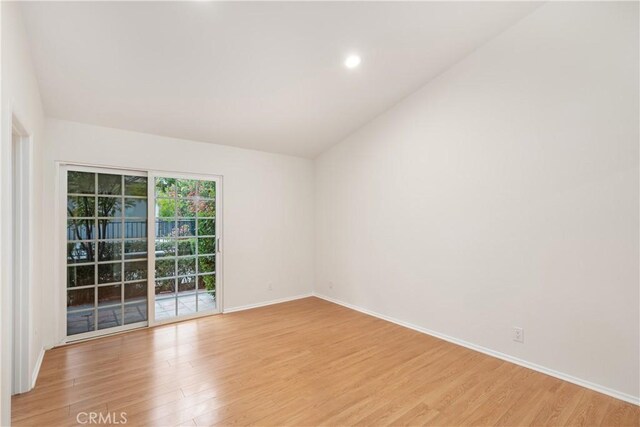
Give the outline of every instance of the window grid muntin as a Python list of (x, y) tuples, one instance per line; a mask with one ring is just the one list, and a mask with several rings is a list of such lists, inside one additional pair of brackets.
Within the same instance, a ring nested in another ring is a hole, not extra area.
[[(160, 261), (167, 261), (173, 258), (174, 266), (174, 276), (155, 277), (154, 288), (154, 298), (165, 300), (174, 299), (175, 305), (173, 317), (179, 317), (179, 297), (194, 295), (195, 301), (196, 313), (200, 312), (199, 307), (199, 294), (215, 294), (214, 303), (214, 311), (217, 304), (217, 289), (213, 291), (200, 291), (198, 287), (198, 278), (202, 276), (216, 276), (215, 268), (212, 272), (199, 273), (200, 264), (198, 260), (200, 256), (215, 256), (217, 251), (216, 227), (215, 225), (217, 208), (216, 203), (217, 182), (205, 180), (186, 180), (196, 182), (196, 196), (180, 196), (174, 183), (174, 188), (167, 191), (174, 191), (171, 197), (157, 195), (159, 179), (180, 179), (167, 177), (156, 177), (154, 184), (155, 199), (153, 208), (156, 209), (155, 223), (156, 231), (160, 223), (172, 223), (176, 231), (180, 221), (194, 221), (194, 234), (186, 236), (156, 236), (154, 244), (155, 249), (158, 241), (169, 240), (173, 245), (174, 255), (156, 257), (156, 264)], [(179, 216), (179, 200), (204, 201), (213, 203), (213, 216), (199, 216), (199, 205), (196, 205), (194, 216)], [(196, 260), (194, 274), (178, 275), (178, 265), (179, 259), (192, 258)], [(187, 255), (178, 255), (179, 247), (179, 240), (195, 239), (195, 252)], [(195, 287), (194, 291), (179, 293), (178, 279), (187, 277), (195, 277)], [(157, 281), (163, 280), (167, 281), (173, 279), (173, 294), (156, 294)], [(173, 216), (159, 215), (157, 209), (161, 200), (173, 200)], [(200, 220), (214, 220), (214, 234), (201, 235), (198, 234)], [(213, 252), (200, 254), (198, 240), (200, 238), (213, 238)], [(200, 183), (209, 182), (213, 187), (214, 197), (203, 197), (199, 196)], [(156, 265), (153, 270), (157, 270)]]
[[(99, 311), (120, 305), (120, 317), (118, 326), (126, 326), (125, 306), (139, 305), (141, 300), (125, 302), (125, 290), (126, 284), (148, 281), (148, 267), (146, 271), (147, 279), (125, 280), (125, 263), (148, 261), (148, 254), (143, 258), (126, 258), (125, 241), (148, 241), (148, 218), (140, 216), (126, 216), (126, 210), (125, 199), (132, 199), (147, 200), (147, 213), (149, 208), (149, 196), (131, 196), (126, 194), (126, 177), (131, 176), (124, 173), (112, 173), (106, 174), (98, 172), (90, 172), (69, 170), (67, 174), (80, 172), (86, 174), (93, 174), (94, 184), (94, 193), (76, 193), (67, 193), (67, 204), (70, 197), (93, 197), (94, 217), (73, 217), (67, 206), (67, 246), (72, 243), (91, 243), (95, 245), (94, 260), (90, 262), (75, 263), (70, 261), (67, 254), (66, 266), (67, 270), (66, 286), (67, 298), (67, 314), (72, 313), (93, 312), (93, 329), (72, 334), (93, 332), (110, 327), (100, 327)], [(94, 303), (92, 309), (70, 309), (68, 305), (68, 295), (70, 291), (86, 289), (94, 288)], [(68, 271), (69, 267), (80, 267), (94, 265), (94, 280), (92, 285), (76, 286), (69, 287)], [(70, 222), (83, 221), (93, 221), (92, 239), (68, 240)], [(98, 306), (98, 288), (115, 285), (120, 285), (120, 304)], [(118, 175), (120, 179), (120, 194), (104, 194), (99, 191), (99, 175)], [(119, 216), (101, 216), (98, 209), (100, 197), (107, 198), (120, 198), (121, 211)], [(99, 271), (98, 265), (120, 264), (120, 281), (102, 283), (98, 283)], [(115, 260), (99, 261), (98, 244), (103, 242), (120, 243), (120, 258)], [(100, 238), (100, 220), (107, 220), (113, 223), (120, 223), (120, 238)], [(144, 236), (126, 237), (126, 227), (127, 221), (144, 221)], [(133, 175), (132, 177), (147, 179), (149, 178)], [(148, 321), (148, 309), (145, 317)], [(67, 325), (67, 335), (69, 335), (69, 329)], [(147, 292), (147, 302), (149, 297)]]

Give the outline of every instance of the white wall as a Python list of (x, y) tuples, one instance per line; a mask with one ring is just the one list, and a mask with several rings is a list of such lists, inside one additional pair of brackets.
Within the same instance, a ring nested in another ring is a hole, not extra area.
[[(554, 3), (545, 5), (318, 158), (316, 165), (316, 293), (572, 376), (619, 397), (637, 401), (639, 394), (639, 212), (638, 3)], [(512, 326), (524, 327), (525, 344), (512, 342)]]
[[(33, 177), (32, 198), (35, 208), (32, 217), (32, 230), (35, 236), (40, 236), (41, 227), (40, 212), (41, 183), (39, 154), (42, 146), (42, 127), (43, 115), (39, 92), (32, 64), (19, 6), (16, 2), (1, 2), (2, 75), (1, 117), (0, 172), (0, 185), (2, 197), (0, 199), (0, 311), (0, 394), (0, 425), (8, 425), (10, 420), (11, 366), (11, 324), (12, 286), (11, 273), (12, 255), (11, 225), (12, 201), (12, 180), (11, 163), (12, 153), (11, 134), (12, 114), (17, 117), (30, 135), (33, 155), (32, 163), (35, 173)], [(32, 269), (32, 283), (30, 307), (30, 339), (29, 372), (33, 371), (42, 347), (41, 333), (37, 326), (40, 322), (40, 307), (42, 300), (41, 276), (39, 269)], [(38, 265), (40, 261), (39, 254), (33, 253), (32, 265)], [(34, 243), (39, 246), (37, 238)]]
[[(279, 299), (311, 294), (313, 280), (314, 222), (314, 176), (312, 160), (211, 144), (176, 139), (51, 119), (45, 121), (46, 148), (44, 160), (45, 194), (44, 204), (50, 211), (55, 204), (56, 161), (62, 161), (140, 169), (223, 175), (224, 281), (224, 310)], [(64, 337), (60, 335), (62, 315), (59, 308), (64, 305), (59, 299), (48, 307), (42, 317), (50, 320), (47, 332), (47, 345), (55, 344)], [(42, 250), (46, 254), (59, 253), (60, 249), (55, 246), (55, 228), (51, 225), (44, 231), (45, 243)], [(45, 277), (54, 277), (54, 259), (48, 256), (43, 266)], [(50, 280), (46, 285), (48, 294), (60, 295), (58, 291), (64, 285)], [(273, 284), (273, 291), (268, 289), (269, 282)]]

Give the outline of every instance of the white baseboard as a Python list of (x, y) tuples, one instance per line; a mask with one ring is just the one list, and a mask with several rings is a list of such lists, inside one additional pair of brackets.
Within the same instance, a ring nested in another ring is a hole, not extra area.
[(537, 371), (542, 373), (595, 391), (635, 405), (640, 405), (640, 398), (597, 384), (521, 359), (475, 344), (415, 325), (407, 322), (347, 303), (325, 295), (319, 294), (314, 292), (313, 295), (319, 298), (390, 322), (452, 343), (491, 356)]
[(313, 296), (313, 292), (305, 294), (289, 297), (277, 299), (259, 303), (246, 305), (230, 308), (225, 308), (222, 313), (229, 313), (251, 309), (270, 305), (282, 303), (299, 299), (306, 298)]
[(45, 349), (41, 348), (40, 352), (33, 371), (32, 374), (31, 385), (30, 390), (34, 388), (36, 384), (37, 378), (39, 374), (44, 357), (45, 353)]

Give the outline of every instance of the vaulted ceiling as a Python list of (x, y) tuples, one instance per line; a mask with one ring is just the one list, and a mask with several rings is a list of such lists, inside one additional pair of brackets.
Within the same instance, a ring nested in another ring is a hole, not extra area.
[[(52, 117), (167, 136), (308, 157), (312, 157), (335, 144), (539, 6), (528, 2), (175, 2), (25, 2), (22, 7), (46, 114)], [(355, 70), (344, 67), (345, 58), (354, 52), (363, 59)]]

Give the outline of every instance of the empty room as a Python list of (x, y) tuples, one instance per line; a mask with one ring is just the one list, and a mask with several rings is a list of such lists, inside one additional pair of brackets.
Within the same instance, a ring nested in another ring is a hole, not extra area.
[(93, 425), (128, 426), (640, 426), (640, 1), (199, 1), (1, 1), (0, 240), (0, 426), (59, 427)]

